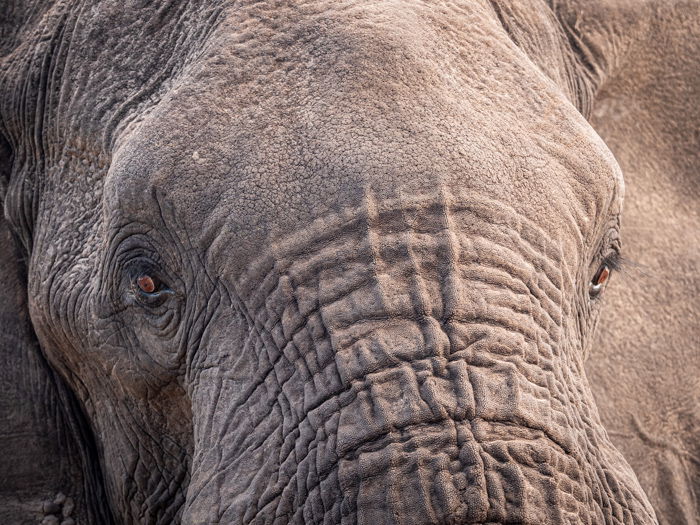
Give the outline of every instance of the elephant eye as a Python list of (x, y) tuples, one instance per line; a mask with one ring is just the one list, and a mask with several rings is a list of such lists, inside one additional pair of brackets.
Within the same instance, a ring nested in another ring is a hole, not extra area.
[(141, 275), (136, 279), (136, 283), (138, 287), (142, 292), (147, 293), (152, 293), (156, 291), (156, 282), (152, 276), (146, 275)]
[(591, 281), (589, 287), (589, 293), (591, 297), (595, 297), (600, 294), (606, 282), (608, 281), (612, 271), (611, 267), (608, 264), (604, 263), (600, 267)]
[(173, 291), (169, 289), (166, 285), (155, 276), (148, 273), (141, 273), (133, 278), (132, 287), (137, 299), (143, 304), (147, 306), (157, 306), (163, 303), (168, 296), (173, 295)]

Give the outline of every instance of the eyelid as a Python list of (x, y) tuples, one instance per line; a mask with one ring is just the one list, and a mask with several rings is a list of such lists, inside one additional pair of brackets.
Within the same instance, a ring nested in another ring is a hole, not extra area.
[(140, 276), (148, 276), (152, 278), (157, 282), (164, 283), (166, 280), (162, 278), (163, 273), (158, 264), (142, 257), (136, 257), (126, 263), (126, 273), (130, 281), (135, 282)]
[(150, 293), (141, 291), (138, 287), (132, 285), (132, 295), (136, 301), (146, 307), (156, 307), (160, 306), (169, 298), (174, 296), (175, 292), (169, 288), (167, 286)]
[(152, 297), (173, 296), (175, 295), (175, 292), (171, 289), (166, 287), (164, 288), (150, 293), (146, 292), (140, 292), (140, 295), (148, 297)]

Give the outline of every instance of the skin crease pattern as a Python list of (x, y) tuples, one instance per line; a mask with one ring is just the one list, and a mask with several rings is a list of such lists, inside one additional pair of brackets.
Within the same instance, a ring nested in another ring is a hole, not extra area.
[(232, 0), (217, 1), (4, 0), (0, 25), (0, 398), (0, 522), (23, 524), (589, 524), (697, 524), (700, 512), (699, 279), (700, 2), (693, 0), (478, 0), (474, 1)]

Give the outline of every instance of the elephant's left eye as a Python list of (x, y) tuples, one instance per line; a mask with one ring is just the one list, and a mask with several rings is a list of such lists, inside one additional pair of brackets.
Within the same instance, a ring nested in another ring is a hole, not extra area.
[(611, 266), (604, 262), (600, 267), (591, 281), (589, 287), (589, 293), (591, 297), (595, 297), (600, 294), (606, 282), (608, 281), (611, 274), (612, 270)]

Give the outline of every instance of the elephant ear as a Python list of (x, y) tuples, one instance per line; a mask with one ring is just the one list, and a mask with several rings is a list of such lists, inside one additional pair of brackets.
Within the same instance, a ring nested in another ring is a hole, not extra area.
[[(46, 362), (33, 330), (27, 306), (26, 254), (3, 213), (0, 221), (0, 523), (36, 524), (52, 514), (60, 519), (71, 518), (78, 523), (111, 523), (101, 486), (97, 456), (88, 427), (72, 394)], [(11, 171), (12, 155), (8, 143), (0, 137), (0, 205), (6, 199), (7, 174)]]
[[(112, 523), (100, 479), (97, 455), (88, 426), (72, 393), (47, 363), (32, 327), (27, 300), (27, 269), (30, 255), (26, 244), (31, 232), (31, 218), (27, 216), (20, 230), (8, 220), (10, 204), (24, 199), (19, 193), (24, 185), (12, 180), (13, 166), (13, 147), (4, 123), (0, 120), (0, 523), (22, 524), (55, 523), (106, 523)], [(25, 15), (29, 2), (4, 2), (0, 23), (0, 87), (8, 83), (6, 63), (21, 39), (21, 28), (29, 23), (28, 17), (41, 16), (41, 9), (32, 8), (33, 14)], [(7, 105), (7, 98), (0, 89), (0, 100)]]
[(606, 294), (606, 307), (594, 351), (586, 366), (603, 419), (614, 441), (631, 463), (663, 523), (695, 523), (700, 513), (700, 338), (700, 213), (700, 1), (550, 0), (566, 33), (581, 74), (587, 78), (595, 94), (589, 119), (615, 155), (624, 172), (626, 190), (622, 226), (623, 253), (630, 262), (624, 278), (615, 280)]

